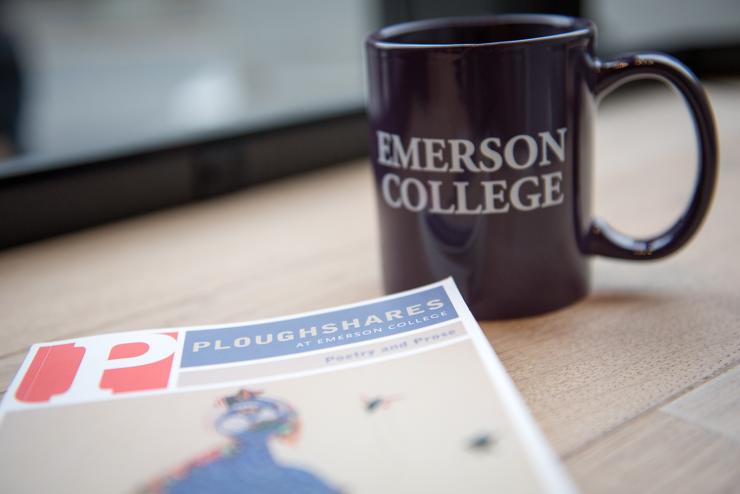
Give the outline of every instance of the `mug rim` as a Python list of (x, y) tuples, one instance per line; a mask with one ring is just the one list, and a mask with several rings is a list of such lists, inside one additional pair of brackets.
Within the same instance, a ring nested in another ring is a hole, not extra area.
[[(366, 40), (368, 44), (381, 49), (408, 49), (412, 50), (442, 48), (463, 48), (504, 46), (546, 43), (582, 37), (595, 34), (596, 28), (594, 22), (585, 18), (551, 14), (501, 14), (497, 15), (446, 17), (405, 22), (391, 25), (382, 28), (369, 35)], [(426, 30), (455, 27), (470, 27), (486, 25), (506, 25), (533, 24), (568, 29), (563, 32), (551, 35), (527, 37), (519, 39), (474, 43), (409, 43), (391, 40), (391, 38)]]

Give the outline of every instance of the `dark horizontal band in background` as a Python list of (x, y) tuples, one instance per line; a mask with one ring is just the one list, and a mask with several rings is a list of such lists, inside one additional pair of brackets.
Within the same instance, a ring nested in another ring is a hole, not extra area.
[(252, 185), (367, 155), (367, 124), (363, 108), (351, 108), (327, 114), (305, 116), (300, 120), (287, 124), (279, 122), (261, 128), (236, 131), (220, 137), (210, 137), (184, 144), (175, 144), (123, 155), (89, 159), (76, 159), (74, 163), (50, 162), (25, 168), (25, 173), (12, 173), (12, 169), (6, 168), (0, 176), (0, 248), (13, 246), (135, 215), (228, 193)]

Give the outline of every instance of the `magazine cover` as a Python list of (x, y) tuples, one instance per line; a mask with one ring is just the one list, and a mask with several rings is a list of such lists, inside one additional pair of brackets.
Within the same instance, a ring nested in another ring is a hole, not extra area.
[(102, 335), (34, 345), (0, 404), (0, 492), (15, 493), (450, 493), (511, 493), (574, 492), (572, 485), (546, 442), (451, 279), (382, 298), (336, 308), (263, 321), (203, 327), (162, 329)]

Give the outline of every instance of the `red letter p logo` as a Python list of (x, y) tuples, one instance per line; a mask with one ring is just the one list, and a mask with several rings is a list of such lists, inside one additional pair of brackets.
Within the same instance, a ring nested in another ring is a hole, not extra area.
[(141, 333), (120, 333), (79, 339), (72, 343), (39, 347), (15, 394), (16, 401), (31, 403), (50, 402), (57, 403), (87, 401), (105, 398), (115, 393), (167, 388), (174, 354), (177, 347), (177, 333), (151, 334)]

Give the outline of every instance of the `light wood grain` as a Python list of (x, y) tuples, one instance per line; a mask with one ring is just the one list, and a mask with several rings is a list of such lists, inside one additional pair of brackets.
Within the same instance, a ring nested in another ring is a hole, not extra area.
[[(721, 135), (721, 174), (714, 207), (698, 237), (683, 251), (664, 261), (646, 264), (595, 260), (593, 294), (578, 304), (540, 317), (504, 322), (483, 322), (482, 326), (550, 441), (585, 492), (727, 492), (738, 488), (737, 400), (717, 400), (736, 389), (740, 349), (740, 233), (738, 226), (740, 199), (740, 83), (726, 80), (710, 87)], [(230, 196), (130, 220), (0, 253), (0, 311), (1, 317), (0, 386), (5, 389), (30, 343), (112, 331), (249, 320), (355, 301), (381, 294), (380, 267), (372, 178), (367, 162), (362, 161), (239, 192)], [(629, 233), (643, 234), (656, 231), (675, 219), (686, 202), (694, 171), (694, 145), (690, 124), (679, 101), (666, 91), (650, 91), (606, 102), (598, 118), (595, 192), (597, 213)]]
[(740, 492), (740, 444), (725, 437), (660, 411), (656, 411), (638, 419), (635, 423), (611, 435), (575, 457), (567, 460), (567, 464), (585, 492), (600, 493), (620, 493), (629, 492), (652, 493), (673, 493)]
[(664, 406), (662, 410), (667, 413), (716, 433), (736, 442), (740, 447), (740, 366), (731, 370)]
[[(0, 253), (0, 310), (3, 314), (3, 351), (5, 355), (22, 351), (33, 341), (136, 328), (138, 324), (152, 326), (211, 323), (217, 320), (277, 315), (287, 310), (304, 310), (329, 299), (353, 300), (358, 292), (347, 287), (366, 286), (362, 294), (380, 294), (378, 260), (374, 242), (373, 198), (365, 163), (326, 171), (255, 189), (221, 199), (169, 211)], [(350, 267), (362, 271), (371, 266), (365, 277), (344, 277)]]
[(740, 492), (740, 366), (734, 368), (699, 386), (661, 408), (627, 423), (617, 431), (567, 460), (569, 466), (578, 477), (584, 480), (583, 487), (590, 492), (615, 493), (629, 491), (690, 493), (715, 491), (720, 492)]

